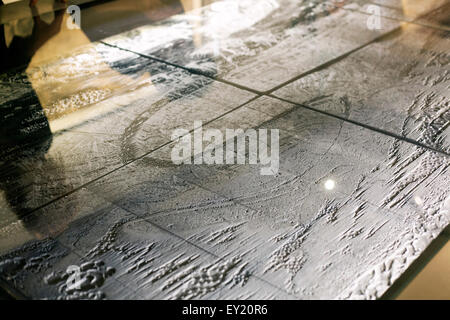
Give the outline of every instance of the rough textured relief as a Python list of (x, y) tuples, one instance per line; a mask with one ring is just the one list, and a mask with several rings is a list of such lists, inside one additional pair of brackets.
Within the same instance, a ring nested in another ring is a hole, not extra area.
[[(39, 110), (21, 121), (32, 123), (19, 131), (28, 135), (50, 127), (51, 139), (31, 150), (15, 144), (1, 150), (0, 177), (0, 277), (7, 286), (31, 299), (379, 299), (450, 222), (449, 97), (449, 35), (445, 28), (401, 23), (402, 15), (383, 19), (383, 29), (376, 31), (366, 29), (367, 13), (328, 1), (250, 1), (220, 1), (81, 47), (48, 60), (36, 60), (27, 67), (0, 74), (0, 116), (4, 123), (27, 110)], [(257, 165), (176, 165), (170, 161), (172, 130), (181, 127), (191, 129), (195, 120), (202, 120), (209, 128), (275, 128), (280, 130), (280, 171), (274, 176), (261, 176)], [(404, 2), (384, 1), (347, 1), (364, 5), (371, 2), (400, 11)], [(270, 97), (263, 93), (278, 88)]]

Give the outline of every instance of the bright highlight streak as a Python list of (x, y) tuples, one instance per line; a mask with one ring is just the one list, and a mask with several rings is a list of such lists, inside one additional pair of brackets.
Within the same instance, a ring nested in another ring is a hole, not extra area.
[(417, 205), (421, 205), (423, 204), (423, 200), (418, 196), (416, 196), (415, 198), (414, 196), (414, 201), (415, 201)]

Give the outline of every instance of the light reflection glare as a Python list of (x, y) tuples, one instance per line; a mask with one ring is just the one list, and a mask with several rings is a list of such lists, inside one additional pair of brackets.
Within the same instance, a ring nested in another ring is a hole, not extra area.
[(336, 184), (334, 180), (330, 179), (329, 179), (324, 183), (325, 189), (329, 190), (333, 190), (334, 189)]

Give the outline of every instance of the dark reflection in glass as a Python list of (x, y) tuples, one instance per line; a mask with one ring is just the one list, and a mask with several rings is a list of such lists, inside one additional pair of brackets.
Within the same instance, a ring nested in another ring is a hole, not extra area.
[[(27, 165), (36, 161), (45, 161), (45, 155), (52, 144), (52, 134), (48, 120), (41, 105), (38, 97), (27, 78), (20, 81), (21, 93), (4, 98), (0, 106), (0, 187), (4, 192), (7, 202), (20, 218), (32, 209), (27, 207), (26, 195), (31, 184), (26, 182), (32, 181), (33, 170)], [(38, 14), (35, 5), (30, 3), (33, 16), (32, 21), (33, 25), (31, 35), (25, 37), (15, 36), (8, 42), (5, 36), (5, 27), (1, 24), (0, 29), (1, 72), (8, 70), (10, 75), (16, 72), (23, 72), (37, 50), (60, 31), (64, 10), (55, 11), (55, 19), (49, 24), (45, 23)]]
[[(41, 46), (60, 31), (65, 10), (55, 10), (55, 17), (52, 22), (48, 24), (42, 20), (38, 12), (35, 4), (33, 4), (34, 1), (30, 1), (30, 6), (33, 18), (32, 19), (32, 34), (26, 37), (22, 37), (13, 35), (11, 42), (9, 43), (5, 37), (5, 29), (4, 25), (0, 25), (0, 40), (1, 62), (0, 73), (8, 69), (28, 64), (32, 57)], [(3, 1), (0, 0), (0, 5), (3, 5)], [(28, 24), (25, 20), (23, 24)]]
[[(33, 184), (37, 175), (48, 175), (49, 181), (53, 180), (51, 188), (59, 190), (55, 197), (67, 192), (68, 187), (62, 178), (52, 177), (50, 172), (42, 172), (42, 168), (51, 168), (53, 172), (64, 173), (64, 168), (58, 168), (59, 164), (46, 156), (52, 144), (53, 138), (48, 118), (39, 98), (26, 74), (26, 70), (33, 57), (41, 47), (60, 32), (66, 12), (65, 1), (55, 0), (53, 4), (54, 17), (49, 24), (39, 13), (36, 6), (37, 1), (30, 1), (32, 17), (24, 19), (24, 23), (31, 23), (27, 32), (6, 36), (4, 25), (0, 25), (0, 63), (1, 83), (5, 85), (11, 93), (0, 101), (0, 188), (3, 192), (8, 205), (18, 217), (22, 218), (42, 203), (33, 199), (34, 188)], [(179, 0), (163, 0), (161, 1), (93, 1), (84, 5), (81, 32), (91, 41), (96, 41), (142, 25), (154, 23), (184, 12), (185, 8)], [(155, 50), (155, 55), (163, 58), (176, 59), (176, 64), (187, 65), (192, 53), (196, 48), (193, 39), (180, 39)], [(152, 75), (166, 71), (162, 64), (146, 63), (142, 65), (128, 59), (113, 62), (104, 59), (111, 69), (131, 78), (136, 78), (147, 72)], [(59, 217), (53, 217), (54, 221), (41, 224), (29, 219), (22, 220), (25, 227), (38, 237), (55, 233), (50, 230), (40, 230), (45, 226), (62, 232), (75, 212), (58, 212)], [(168, 101), (175, 100), (211, 83), (212, 79), (204, 78), (192, 83), (175, 85), (165, 97)], [(96, 23), (104, 18), (112, 28), (99, 27)], [(169, 84), (165, 83), (160, 84), (157, 79), (151, 79), (156, 89)], [(216, 76), (214, 71), (208, 76)], [(203, 56), (199, 59), (211, 59)], [(38, 192), (47, 192), (41, 188)], [(142, 114), (145, 119), (149, 114)], [(140, 122), (139, 115), (135, 122)], [(100, 8), (95, 8), (98, 3)]]

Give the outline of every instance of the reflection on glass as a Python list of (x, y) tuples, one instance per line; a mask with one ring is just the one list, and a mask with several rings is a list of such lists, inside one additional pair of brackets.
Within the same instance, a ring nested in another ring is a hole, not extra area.
[[(29, 3), (32, 16), (0, 25), (0, 44), (1, 60), (0, 71), (9, 73), (2, 75), (2, 80), (12, 84), (2, 89), (9, 95), (2, 98), (0, 105), (0, 187), (4, 192), (5, 199), (16, 214), (21, 217), (31, 211), (29, 201), (35, 174), (34, 167), (45, 165), (46, 160), (45, 156), (51, 145), (53, 138), (48, 121), (38, 96), (33, 88), (31, 83), (23, 73), (24, 68), (28, 65), (36, 52), (51, 38), (60, 31), (64, 10), (59, 10), (40, 16), (33, 1)], [(15, 81), (9, 78), (14, 76), (19, 79)], [(1, 5), (5, 4), (0, 0)]]
[(326, 190), (332, 190), (334, 189), (336, 184), (334, 180), (330, 179), (329, 179), (325, 181), (324, 185)]
[[(99, 19), (103, 23), (109, 18), (116, 22), (130, 20), (140, 24), (149, 24), (184, 12), (187, 1), (174, 0), (160, 1), (114, 1), (97, 4), (81, 20), (81, 29), (70, 31), (66, 24), (70, 18), (66, 11), (66, 6), (62, 0), (19, 2), (21, 9), (17, 20), (3, 14), (0, 26), (0, 74), (4, 83), (11, 83), (11, 89), (0, 103), (0, 187), (8, 204), (20, 219), (42, 203), (32, 197), (36, 191), (36, 187), (45, 188), (39, 175), (47, 175), (51, 188), (63, 191), (70, 189), (70, 181), (52, 175), (55, 171), (63, 177), (65, 169), (62, 162), (52, 159), (49, 151), (56, 138), (52, 122), (60, 120), (69, 115), (86, 120), (93, 115), (98, 116), (92, 108), (71, 108), (70, 102), (81, 96), (98, 97), (102, 99), (123, 93), (124, 88), (132, 89), (134, 97), (139, 88), (147, 84), (144, 89), (149, 95), (149, 89), (158, 88), (158, 84), (150, 85), (151, 69), (138, 69), (129, 61), (118, 61), (104, 57), (94, 49), (87, 54), (77, 56), (77, 60), (73, 65), (60, 63), (62, 57), (75, 56), (74, 51), (84, 46), (96, 46), (92, 42), (118, 33), (129, 27), (114, 22), (111, 29), (98, 28)], [(43, 227), (49, 228), (49, 223), (36, 224), (30, 225), (29, 221), (23, 220), (24, 226), (35, 235), (41, 234), (43, 236), (62, 231), (76, 210), (71, 208), (70, 212), (58, 212), (59, 217), (52, 217), (52, 221), (60, 225), (47, 230), (39, 230)], [(193, 39), (185, 39), (186, 44), (180, 49), (175, 46), (169, 50), (172, 54), (186, 55), (175, 50), (194, 50)], [(67, 129), (72, 125), (80, 121), (58, 121), (60, 130)], [(192, 9), (198, 8), (204, 1), (199, 0), (192, 3)], [(94, 105), (100, 101), (90, 99), (85, 106)], [(0, 1), (0, 5), (9, 4), (13, 1)], [(176, 88), (181, 94), (185, 88)], [(170, 98), (175, 97), (177, 92), (172, 92)], [(55, 101), (68, 102), (56, 105)], [(17, 82), (13, 77), (20, 78)], [(45, 190), (38, 191), (45, 194)]]
[(445, 4), (447, 0), (427, 0), (423, 1), (413, 0), (401, 0), (402, 7), (404, 15), (408, 18), (414, 19), (419, 17), (430, 11), (439, 7)]

